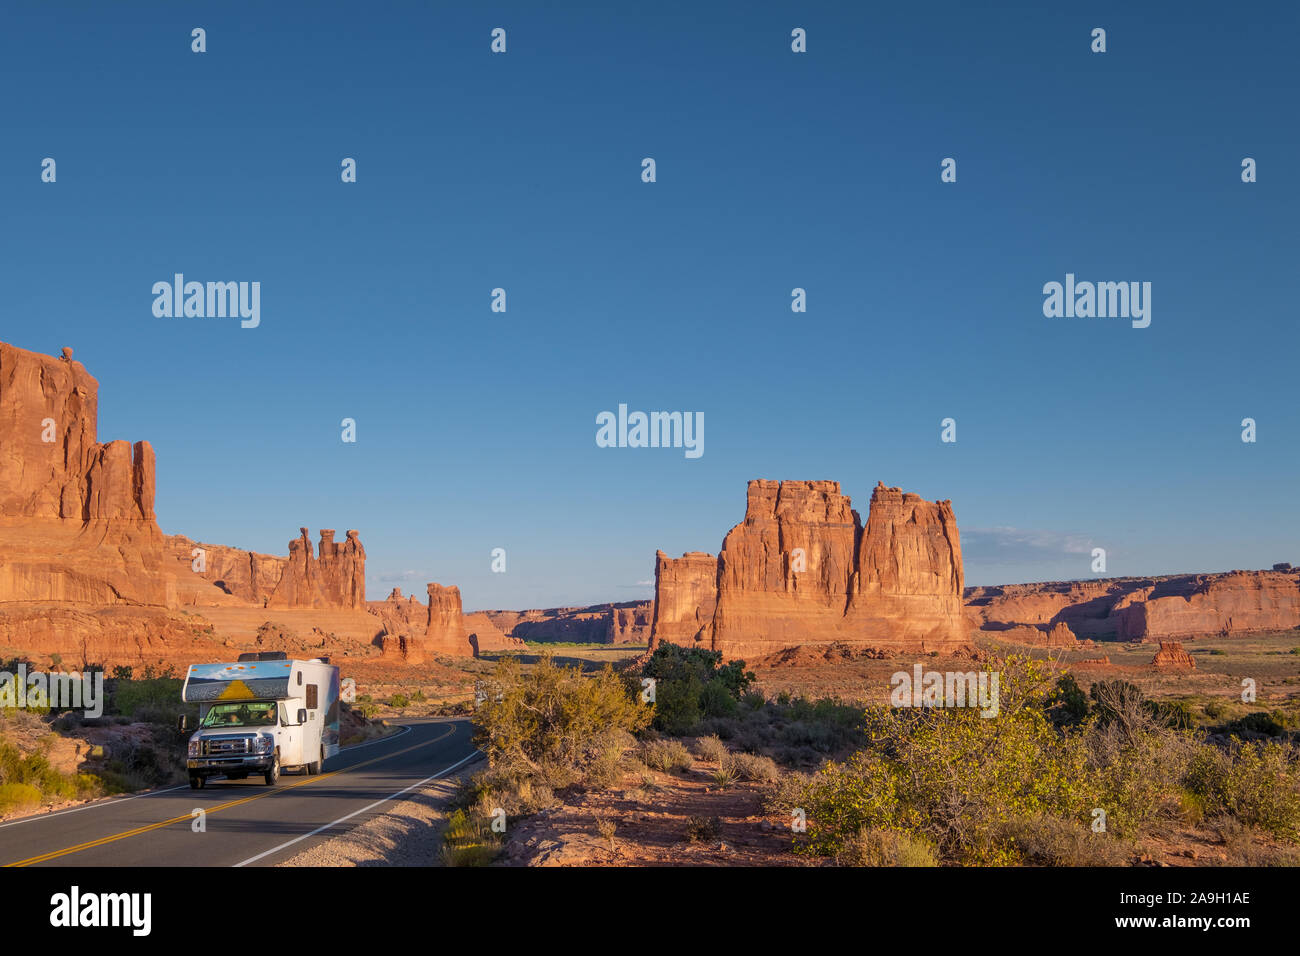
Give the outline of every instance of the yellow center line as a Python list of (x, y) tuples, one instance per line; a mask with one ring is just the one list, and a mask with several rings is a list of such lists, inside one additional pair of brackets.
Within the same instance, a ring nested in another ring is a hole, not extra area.
[[(388, 754), (381, 755), (358, 764), (327, 773), (308, 777), (288, 785), (264, 791), (248, 797), (226, 802), (210, 808), (203, 808), (206, 815), (245, 804), (274, 795), (285, 793), (295, 788), (323, 781), (333, 776), (358, 769), (377, 762), (398, 756), (443, 740), (454, 732), (456, 726), (450, 725), (446, 732), (437, 737)], [(176, 817), (73, 846), (3, 865), (7, 867), (21, 867), (43, 862), (139, 835), (184, 821), (193, 820), (192, 812)]]

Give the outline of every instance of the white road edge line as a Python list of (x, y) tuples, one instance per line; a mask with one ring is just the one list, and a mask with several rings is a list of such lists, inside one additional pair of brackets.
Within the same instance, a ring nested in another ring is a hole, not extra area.
[[(121, 797), (112, 796), (95, 800), (78, 807), (47, 813), (40, 813), (0, 824), (0, 829), (22, 824), (45, 820), (55, 817), (91, 809), (120, 805), (121, 803), (136, 799), (149, 797), (178, 790), (188, 789), (188, 784), (182, 784), (174, 787)], [(409, 726), (402, 726), (400, 732), (388, 735), (368, 742), (341, 747), (340, 752), (348, 752), (377, 744), (391, 741), (401, 737), (413, 729)]]
[(239, 868), (255, 862), (327, 830), (373, 808), (377, 807), (448, 773), (482, 754), (478, 749), (454, 764), (405, 788), (316, 829), (233, 865), (233, 868)]

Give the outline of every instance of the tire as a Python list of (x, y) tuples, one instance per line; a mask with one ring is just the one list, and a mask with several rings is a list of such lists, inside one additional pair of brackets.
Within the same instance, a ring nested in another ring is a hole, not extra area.
[(191, 789), (198, 790), (204, 789), (206, 780), (204, 776), (200, 774), (189, 774), (189, 782)]
[(320, 773), (324, 762), (324, 753), (322, 748), (318, 761), (309, 763), (306, 768), (308, 775), (316, 775)]
[(280, 774), (280, 765), (278, 751), (274, 756), (272, 766), (265, 772), (264, 776), (266, 785), (271, 786), (275, 786), (279, 780)]

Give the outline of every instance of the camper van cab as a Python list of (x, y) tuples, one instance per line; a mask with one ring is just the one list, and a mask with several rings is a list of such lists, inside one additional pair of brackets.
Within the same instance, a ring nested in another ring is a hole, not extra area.
[(209, 777), (220, 775), (236, 781), (254, 774), (262, 776), (268, 786), (276, 783), (282, 770), (295, 769), (315, 775), (339, 749), (339, 669), (322, 659), (303, 661), (285, 659), (283, 654), (246, 654), (238, 662), (190, 665), (182, 693), (182, 700), (199, 705), (199, 724), (188, 743), (187, 766), (191, 788), (202, 789)]

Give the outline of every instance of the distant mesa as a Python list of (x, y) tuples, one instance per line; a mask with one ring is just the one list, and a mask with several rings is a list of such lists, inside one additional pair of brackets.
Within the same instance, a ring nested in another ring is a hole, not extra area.
[(1155, 642), (1217, 635), (1227, 637), (1300, 628), (1300, 569), (1275, 564), (1272, 571), (1236, 571), (1214, 574), (1192, 574), (1139, 578), (1118, 578), (969, 588), (965, 594), (966, 613), (973, 627), (986, 631), (1002, 631), (1015, 625), (1050, 628), (1062, 623), (1082, 639)]
[(618, 644), (640, 644), (649, 642), (654, 604), (651, 600), (517, 611), (493, 610), (478, 612), (502, 634), (522, 641)]

